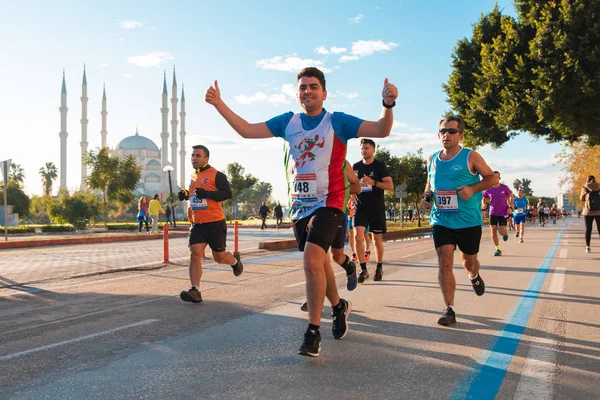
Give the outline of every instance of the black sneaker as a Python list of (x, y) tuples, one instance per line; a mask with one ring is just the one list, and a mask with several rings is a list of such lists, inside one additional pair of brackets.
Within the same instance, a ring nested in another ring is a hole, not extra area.
[(301, 311), (308, 312), (308, 305), (306, 301), (302, 303), (301, 308), (300, 306)]
[(241, 261), (241, 257), (239, 252), (233, 252), (233, 256), (236, 258), (237, 262), (236, 264), (231, 266), (233, 270), (233, 272), (235, 276), (239, 276), (242, 274), (243, 270), (243, 264)]
[(452, 324), (456, 322), (456, 317), (455, 313), (451, 307), (447, 306), (444, 311), (442, 315), (438, 320), (437, 322), (438, 324), (446, 326)]
[(381, 281), (382, 279), (383, 273), (381, 268), (377, 268), (375, 274), (374, 278), (372, 279), (375, 281)]
[(199, 291), (195, 288), (191, 288), (190, 290), (181, 292), (180, 295), (181, 300), (186, 302), (199, 303), (203, 301), (201, 295), (200, 291)]
[(349, 291), (353, 291), (357, 286), (357, 278), (358, 280), (356, 269), (357, 271), (357, 267), (355, 262), (353, 261), (349, 261), (349, 263), (351, 270), (352, 270), (350, 274), (346, 273), (347, 279), (347, 290)]
[(320, 332), (309, 328), (304, 335), (304, 340), (298, 352), (299, 355), (314, 357), (318, 357), (320, 355), (321, 345), (321, 341)]
[(369, 279), (370, 276), (367, 269), (361, 271), (358, 277), (358, 283), (364, 283), (364, 281)]
[(484, 282), (481, 277), (479, 273), (476, 278), (472, 279), (471, 280), (472, 285), (475, 292), (478, 296), (480, 296), (484, 294), (485, 290), (485, 286)]
[(351, 303), (341, 298), (339, 307), (333, 309), (331, 316), (332, 316), (332, 329), (334, 338), (340, 340), (346, 336), (349, 330), (347, 322), (347, 318), (349, 317), (351, 310)]

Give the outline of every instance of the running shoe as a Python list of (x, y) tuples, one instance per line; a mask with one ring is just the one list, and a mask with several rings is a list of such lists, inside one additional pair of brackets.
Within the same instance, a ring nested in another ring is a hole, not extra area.
[(453, 307), (447, 306), (444, 310), (442, 316), (438, 319), (437, 323), (446, 326), (452, 324), (456, 322), (456, 317), (455, 313), (452, 308)]
[(355, 262), (353, 261), (349, 261), (349, 263), (351, 270), (352, 270), (350, 274), (347, 273), (347, 289), (348, 291), (352, 291), (356, 289), (358, 277), (357, 276), (357, 267)]
[(496, 256), (501, 256), (502, 253), (500, 249), (496, 249), (493, 255)]
[(301, 311), (308, 312), (308, 305), (306, 301), (302, 303), (301, 308), (300, 306)]
[(375, 274), (374, 278), (372, 279), (375, 281), (381, 281), (382, 279), (383, 273), (381, 268), (377, 268)]
[(369, 279), (369, 274), (367, 269), (361, 271), (358, 277), (358, 283), (364, 283), (364, 281)]
[(201, 295), (200, 291), (197, 290), (197, 288), (191, 288), (190, 290), (181, 292), (180, 295), (181, 300), (186, 302), (199, 303), (203, 301)]
[[(588, 245), (586, 248), (586, 253), (591, 253), (591, 249)], [(359, 279), (360, 281), (360, 278)]]
[(520, 238), (519, 243), (524, 243), (524, 239), (522, 238)]
[(298, 352), (299, 356), (300, 355), (312, 357), (317, 357), (320, 355), (321, 345), (320, 331), (308, 328), (304, 336), (304, 340)]
[(472, 286), (475, 292), (478, 296), (482, 296), (484, 294), (485, 290), (485, 286), (484, 282), (481, 277), (479, 273), (476, 278), (472, 279), (470, 279), (472, 284)]
[(502, 237), (504, 241), (507, 241), (508, 239), (508, 234), (504, 234)]
[(340, 340), (344, 338), (347, 334), (349, 330), (347, 322), (347, 318), (349, 317), (351, 310), (351, 303), (343, 299), (340, 299), (340, 307), (334, 308), (331, 315), (332, 317), (332, 330), (334, 338)]
[(516, 235), (517, 239), (519, 237), (519, 233), (517, 230)]
[(371, 251), (369, 250), (368, 249), (365, 253), (365, 261), (366, 261), (370, 260), (371, 256)]
[(233, 252), (233, 256), (235, 257), (237, 261), (236, 264), (231, 266), (233, 270), (233, 272), (235, 276), (239, 276), (242, 274), (243, 270), (243, 264), (241, 261), (241, 257), (239, 252)]

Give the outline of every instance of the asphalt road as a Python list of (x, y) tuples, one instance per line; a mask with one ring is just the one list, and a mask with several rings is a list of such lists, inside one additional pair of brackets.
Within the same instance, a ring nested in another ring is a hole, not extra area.
[[(594, 236), (591, 255), (584, 252), (582, 219), (541, 228), (528, 226), (523, 245), (512, 236), (502, 246), (503, 256), (492, 257), (493, 249), (485, 228), (480, 257), (487, 293), (477, 298), (462, 267), (455, 264), (457, 324), (446, 328), (435, 324), (444, 306), (437, 282), (437, 262), (431, 238), (385, 243), (384, 281), (368, 281), (351, 293), (345, 290), (343, 271), (337, 266), (339, 294), (353, 303), (349, 335), (341, 341), (332, 339), (329, 306), (324, 310), (322, 324), (323, 349), (321, 357), (314, 359), (296, 355), (306, 324), (306, 314), (298, 309), (305, 296), (301, 254), (294, 251), (265, 252), (253, 250), (244, 254), (245, 274), (236, 278), (229, 267), (206, 262), (201, 288), (204, 302), (196, 305), (180, 302), (178, 293), (189, 286), (184, 248), (179, 263), (159, 268), (70, 277), (43, 279), (33, 284), (18, 284), (27, 275), (26, 259), (37, 260), (28, 267), (34, 271), (44, 267), (43, 259), (66, 275), (66, 265), (93, 269), (90, 265), (126, 264), (139, 248), (85, 247), (87, 255), (68, 252), (83, 251), (84, 245), (60, 249), (3, 251), (0, 255), (0, 282), (15, 281), (14, 286), (0, 289), (0, 398), (35, 399), (179, 398), (183, 396), (205, 399), (581, 399), (598, 398), (600, 371), (599, 239)], [(9, 279), (4, 272), (12, 260), (20, 265)], [(240, 248), (256, 249), (251, 240)], [(139, 252), (149, 254), (159, 250), (151, 248)], [(372, 274), (376, 263), (368, 262)], [(140, 265), (148, 264), (139, 256)]]

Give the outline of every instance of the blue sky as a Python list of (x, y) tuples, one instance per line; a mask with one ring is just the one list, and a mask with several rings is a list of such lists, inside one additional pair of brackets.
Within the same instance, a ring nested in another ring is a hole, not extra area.
[[(211, 164), (221, 170), (236, 160), (255, 176), (274, 185), (274, 199), (285, 200), (286, 190), (281, 139), (242, 140), (203, 99), (206, 88), (218, 78), (223, 97), (232, 109), (250, 122), (264, 121), (283, 112), (300, 110), (294, 96), (295, 74), (303, 67), (311, 64), (325, 70), (329, 95), (324, 107), (331, 111), (341, 111), (374, 121), (380, 115), (382, 82), (386, 77), (400, 89), (391, 136), (379, 142), (397, 156), (423, 148), (426, 155), (440, 148), (435, 134), (440, 116), (449, 108), (442, 87), (449, 77), (452, 50), (459, 38), (471, 36), (472, 24), (493, 8), (494, 1), (482, 0), (434, 1), (383, 1), (372, 3), (361, 1), (250, 1), (172, 1), (108, 1), (97, 3), (74, 1), (40, 1), (18, 2), (0, 0), (0, 59), (2, 126), (1, 160), (9, 158), (25, 168), (27, 193), (42, 194), (38, 170), (49, 160), (60, 166), (60, 92), (63, 67), (66, 72), (68, 96), (68, 189), (77, 190), (80, 181), (81, 91), (83, 64), (87, 66), (88, 98), (88, 150), (100, 147), (102, 84), (106, 84), (108, 103), (108, 145), (112, 148), (136, 131), (161, 145), (161, 94), (165, 69), (170, 99), (172, 72), (176, 66), (178, 88), (185, 84), (187, 146), (204, 143), (211, 151)], [(511, 186), (514, 178), (531, 178), (534, 195), (555, 196), (560, 190), (557, 183), (562, 171), (553, 158), (561, 146), (534, 140), (524, 133), (498, 150), (485, 147), (478, 149), (493, 169), (500, 170), (504, 182)], [(353, 163), (360, 159), (358, 139), (349, 142), (348, 159)], [(514, 13), (511, 1), (497, 1), (506, 13)]]

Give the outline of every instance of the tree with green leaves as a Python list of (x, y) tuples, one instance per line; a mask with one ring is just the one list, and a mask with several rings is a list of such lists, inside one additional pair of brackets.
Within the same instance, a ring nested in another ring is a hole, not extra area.
[(250, 174), (245, 174), (245, 169), (240, 163), (235, 162), (227, 165), (227, 176), (232, 189), (232, 198), (224, 202), (224, 206), (228, 209), (230, 218), (235, 217), (234, 212), (237, 208), (239, 200), (239, 196), (243, 194), (248, 189), (258, 182), (258, 179)]
[[(18, 213), (20, 218), (28, 217), (30, 210), (29, 210), (31, 201), (29, 197), (23, 190), (21, 183), (12, 179), (7, 182), (7, 205), (13, 205), (13, 213)], [(3, 180), (0, 180), (0, 204), (3, 204), (4, 194), (4, 184)], [(1, 221), (2, 223), (5, 221)]]
[(67, 223), (72, 225), (77, 230), (83, 230), (92, 221), (98, 220), (102, 214), (102, 206), (97, 195), (89, 192), (84, 192), (80, 191), (75, 193), (71, 196), (67, 190), (60, 190), (57, 199), (50, 199), (47, 210), (52, 222), (59, 223)]
[(540, 1), (532, 0), (516, 0), (515, 4), (518, 14), (516, 18), (502, 14), (497, 5), (474, 25), (472, 37), (461, 39), (454, 49), (451, 77), (444, 87), (452, 108), (450, 113), (462, 115), (466, 124), (465, 145), (474, 147), (487, 144), (497, 148), (520, 132), (525, 131), (551, 142), (563, 141), (574, 142), (584, 137), (588, 145), (600, 144), (600, 117), (596, 114), (600, 104), (600, 26), (600, 0), (575, 1), (567, 0)]
[(44, 167), (40, 167), (39, 174), (41, 177), (42, 183), (44, 190), (44, 196), (50, 196), (52, 192), (53, 181), (58, 177), (58, 170), (54, 163), (50, 162), (46, 162)]
[(259, 181), (258, 180), (255, 184), (245, 190), (238, 196), (238, 202), (247, 204), (253, 213), (258, 213), (258, 210), (261, 204), (268, 201), (272, 193), (272, 187), (271, 183)]
[(23, 184), (25, 176), (24, 170), (20, 164), (11, 163), (9, 175), (9, 179), (14, 181), (20, 184)]
[(524, 179), (515, 179), (513, 182), (513, 186), (516, 192), (518, 192), (521, 188), (523, 191), (525, 196), (533, 196), (533, 191), (530, 186), (531, 184), (531, 180), (526, 178), (522, 178)]
[(104, 216), (104, 222), (106, 227), (109, 203), (126, 204), (133, 202), (135, 197), (133, 191), (137, 188), (141, 175), (142, 168), (138, 166), (135, 157), (131, 155), (124, 158), (114, 157), (110, 156), (106, 148), (102, 148), (97, 151), (91, 151), (85, 155), (84, 162), (90, 169), (86, 182), (89, 188), (98, 190), (102, 192), (102, 200)]

